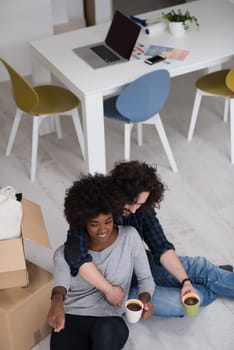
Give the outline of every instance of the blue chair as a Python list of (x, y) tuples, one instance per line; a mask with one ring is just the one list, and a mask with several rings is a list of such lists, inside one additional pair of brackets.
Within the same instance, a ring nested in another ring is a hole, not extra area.
[(161, 70), (157, 70), (144, 75), (130, 83), (128, 86), (124, 88), (120, 95), (112, 97), (104, 101), (104, 113), (105, 117), (125, 123), (124, 124), (124, 140), (125, 144), (124, 151), (124, 159), (128, 161), (130, 158), (130, 140), (132, 128), (135, 123), (137, 123), (138, 139), (138, 145), (142, 145), (142, 124), (154, 124), (158, 133), (171, 167), (174, 172), (178, 171), (177, 166), (175, 161), (159, 114), (167, 99), (170, 88), (170, 79), (168, 71), (163, 69)]

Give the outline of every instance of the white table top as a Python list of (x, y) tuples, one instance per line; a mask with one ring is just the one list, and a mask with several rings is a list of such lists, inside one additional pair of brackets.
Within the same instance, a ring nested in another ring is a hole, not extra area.
[[(99, 92), (107, 94), (110, 89), (122, 86), (139, 76), (153, 70), (164, 67), (165, 69), (165, 64), (158, 64), (151, 67), (147, 65), (142, 61), (131, 61), (127, 63), (123, 63), (95, 70), (88, 65), (76, 55), (72, 51), (73, 48), (105, 40), (104, 39), (110, 23), (106, 23), (101, 25), (90, 27), (37, 40), (31, 43), (32, 48), (38, 52), (41, 57), (45, 59), (43, 63), (48, 65), (49, 69), (59, 76), (61, 80), (65, 81), (74, 92), (86, 95)], [(186, 60), (181, 62), (175, 61), (166, 67), (170, 72), (171, 77), (187, 73), (217, 64), (229, 59), (234, 53), (233, 25), (234, 21), (234, 5), (222, 0), (201, 0), (184, 4), (176, 7), (190, 10), (192, 15), (198, 18), (200, 25), (200, 29), (193, 28), (182, 37), (178, 38), (174, 37), (165, 30), (154, 36), (141, 35), (138, 41), (150, 44), (154, 44), (183, 49), (190, 50), (190, 53)], [(159, 18), (161, 14), (162, 10), (158, 10), (141, 16), (143, 18)]]

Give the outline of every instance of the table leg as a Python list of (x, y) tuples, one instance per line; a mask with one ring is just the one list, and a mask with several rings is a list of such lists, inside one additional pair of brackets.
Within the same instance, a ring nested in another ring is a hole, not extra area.
[[(51, 84), (51, 75), (49, 71), (43, 65), (40, 61), (37, 55), (33, 51), (31, 51), (32, 71), (32, 84), (34, 85)], [(54, 119), (51, 117), (49, 117), (45, 120), (44, 120), (40, 127), (39, 135), (43, 135), (51, 133), (55, 131), (54, 123)]]
[(106, 173), (106, 162), (105, 139), (104, 121), (103, 108), (103, 99), (102, 94), (98, 94), (87, 96), (83, 99), (81, 104), (82, 108), (83, 125), (86, 141), (86, 153), (88, 164), (88, 171), (93, 174), (96, 172), (101, 173)]
[(230, 101), (230, 131), (231, 129), (230, 136), (231, 152), (231, 163), (234, 164), (234, 98), (231, 98)]

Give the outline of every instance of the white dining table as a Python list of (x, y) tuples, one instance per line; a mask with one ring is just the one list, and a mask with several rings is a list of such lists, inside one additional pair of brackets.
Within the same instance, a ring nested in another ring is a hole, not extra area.
[[(87, 168), (90, 173), (100, 172), (106, 173), (106, 157), (103, 106), (103, 99), (107, 96), (118, 91), (124, 86), (138, 77), (151, 71), (164, 68), (168, 70), (172, 78), (181, 75), (217, 65), (220, 65), (230, 60), (234, 54), (234, 5), (228, 1), (220, 0), (199, 0), (172, 7), (174, 8), (187, 9), (198, 18), (200, 25), (198, 30), (194, 27), (180, 37), (173, 37), (166, 28), (153, 35), (147, 35), (142, 31), (138, 41), (146, 46), (158, 45), (189, 50), (189, 55), (183, 61), (173, 60), (168, 64), (161, 62), (151, 66), (144, 63), (143, 59), (137, 60), (132, 58), (130, 61), (94, 70), (73, 52), (74, 48), (103, 41), (109, 28), (110, 23), (106, 23), (73, 31), (47, 37), (32, 41), (30, 45), (32, 53), (34, 81), (38, 80), (41, 67), (48, 70), (68, 88), (81, 99), (83, 125), (86, 142)], [(170, 8), (142, 14), (139, 17), (154, 21), (161, 17), (161, 13)]]

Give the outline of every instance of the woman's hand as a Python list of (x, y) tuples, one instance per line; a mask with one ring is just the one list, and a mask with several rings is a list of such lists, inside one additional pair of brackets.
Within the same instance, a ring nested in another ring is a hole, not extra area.
[(154, 312), (154, 308), (153, 304), (148, 303), (144, 303), (144, 308), (142, 314), (142, 319), (146, 319), (144, 320), (151, 318), (151, 316), (152, 316)]
[(60, 332), (65, 327), (65, 323), (64, 306), (63, 299), (56, 296), (55, 298), (54, 296), (51, 302), (51, 306), (47, 317), (49, 325), (52, 326), (55, 332)]
[(142, 314), (142, 318), (144, 319), (148, 319), (152, 316), (154, 312), (154, 308), (153, 304), (150, 303), (151, 296), (150, 295), (148, 292), (144, 292), (139, 295), (139, 300), (141, 300), (144, 306), (144, 308)]

